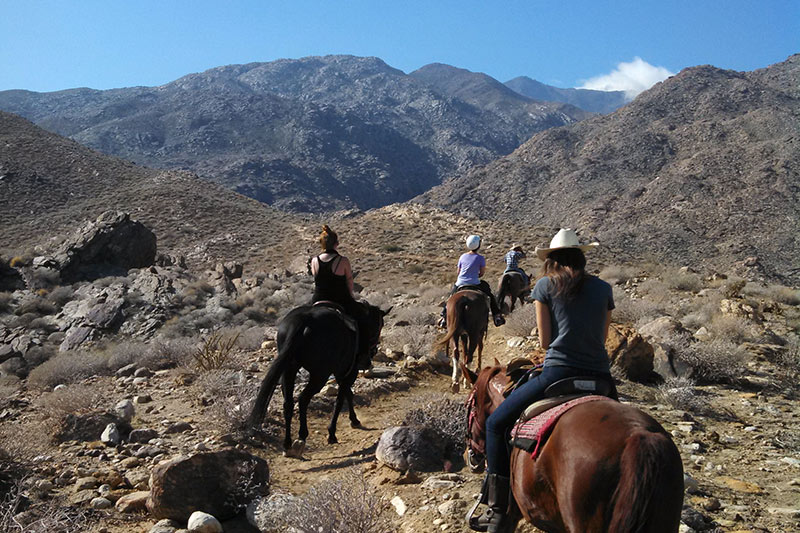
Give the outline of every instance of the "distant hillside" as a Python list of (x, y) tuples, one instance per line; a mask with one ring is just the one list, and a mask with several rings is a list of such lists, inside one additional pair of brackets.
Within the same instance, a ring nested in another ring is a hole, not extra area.
[(551, 102), (534, 101), (531, 97), (525, 96), (510, 89), (495, 79), (483, 73), (476, 73), (444, 64), (434, 63), (425, 66), (411, 73), (410, 76), (425, 82), (443, 93), (499, 115), (509, 121), (516, 121), (524, 123), (526, 113), (541, 114), (544, 109), (559, 109), (566, 115), (560, 119), (556, 116), (551, 117), (552, 126), (563, 125), (558, 122), (571, 122), (573, 118), (586, 119), (592, 114), (572, 106), (555, 104)]
[(329, 56), (220, 67), (184, 77), (160, 87), (140, 87), (108, 90), (74, 89), (50, 93), (0, 91), (0, 109), (19, 114), (48, 129), (101, 151), (156, 168), (186, 169), (263, 202), (293, 211), (322, 211), (353, 207), (368, 208), (406, 200), (445, 180), (514, 150), (535, 132), (576, 121), (586, 113), (560, 104), (530, 105), (524, 97), (504, 104), (502, 114), (476, 102), (457, 98), (385, 64), (377, 58)]
[(506, 86), (521, 95), (538, 100), (567, 103), (586, 111), (600, 113), (610, 113), (626, 104), (628, 100), (624, 91), (605, 91), (569, 88), (559, 88), (544, 84), (525, 76), (521, 76), (505, 82)]
[(420, 201), (461, 213), (538, 225), (575, 227), (614, 248), (623, 257), (633, 254), (690, 265), (712, 262), (724, 267), (746, 264), (770, 278), (800, 282), (800, 54), (782, 63), (748, 73), (721, 70), (707, 65), (687, 69), (650, 89), (614, 113), (538, 134), (510, 155), (438, 187), (421, 197)]
[(203, 180), (187, 172), (159, 171), (136, 166), (132, 163), (100, 154), (73, 141), (45, 131), (17, 115), (0, 112), (0, 252), (7, 258), (39, 245), (51, 250), (54, 241), (109, 209), (126, 211), (155, 231), (160, 251), (185, 255), (190, 262), (200, 264), (222, 259), (245, 259), (262, 256), (271, 248), (295, 237), (295, 223), (291, 216)]

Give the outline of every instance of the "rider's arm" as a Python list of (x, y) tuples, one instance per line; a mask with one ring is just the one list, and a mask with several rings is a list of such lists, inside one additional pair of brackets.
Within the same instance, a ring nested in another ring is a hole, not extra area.
[(485, 270), (485, 266), (481, 266), (479, 270), (479, 278), (484, 276)]
[(551, 322), (549, 308), (547, 305), (537, 300), (535, 303), (536, 319), (539, 336), (540, 344), (543, 350), (547, 350), (551, 341)]
[(318, 259), (315, 255), (311, 260), (310, 265), (310, 267), (312, 275), (316, 276), (318, 272)]
[(608, 333), (611, 321), (612, 315), (612, 311), (613, 310), (609, 309), (606, 316), (604, 327), (604, 336), (603, 334), (604, 344), (607, 341)]
[(349, 291), (351, 296), (354, 297), (354, 285), (352, 272), (350, 263), (347, 258), (342, 256), (338, 270), (340, 270), (339, 274), (345, 276), (347, 285)]

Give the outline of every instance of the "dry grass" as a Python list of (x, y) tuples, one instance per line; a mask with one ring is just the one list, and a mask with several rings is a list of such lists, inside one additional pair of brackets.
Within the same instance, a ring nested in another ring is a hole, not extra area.
[(401, 423), (403, 425), (421, 428), (431, 436), (432, 441), (443, 443), (446, 456), (454, 459), (460, 457), (465, 448), (464, 436), (466, 432), (466, 412), (464, 404), (459, 400), (433, 395), (419, 398), (416, 403), (420, 406), (407, 412)]
[(517, 306), (514, 311), (506, 316), (506, 323), (502, 330), (506, 336), (515, 336), (524, 337), (531, 336), (532, 332), (536, 326), (535, 305), (529, 304), (522, 306)]
[(707, 407), (707, 403), (697, 392), (695, 388), (695, 383), (691, 379), (683, 377), (670, 377), (658, 387), (657, 397), (660, 401), (677, 409), (696, 412), (703, 410)]
[(736, 343), (740, 343), (753, 338), (756, 334), (756, 329), (754, 324), (750, 321), (744, 318), (730, 315), (717, 314), (712, 317), (709, 327), (709, 330), (713, 337), (724, 340)]
[(653, 301), (648, 297), (632, 298), (623, 290), (617, 286), (613, 286), (613, 293), (615, 308), (612, 314), (614, 322), (634, 325), (638, 324), (640, 325), (648, 322), (666, 314), (664, 305), (658, 303)]
[(73, 351), (71, 352), (61, 352), (32, 370), (28, 377), (28, 385), (33, 388), (42, 390), (49, 389), (59, 384), (68, 384), (90, 376), (99, 375), (106, 375), (110, 373), (107, 355), (101, 352), (89, 351)]
[(800, 291), (781, 285), (774, 284), (772, 285), (767, 285), (756, 283), (747, 283), (742, 290), (742, 295), (752, 298), (759, 299), (763, 299), (788, 305), (800, 305)]
[(94, 387), (78, 384), (72, 384), (58, 390), (43, 394), (35, 403), (41, 410), (46, 418), (59, 420), (68, 414), (73, 414), (91, 411), (100, 407), (107, 401), (99, 391)]
[(237, 332), (231, 335), (227, 335), (222, 332), (215, 332), (205, 339), (202, 344), (192, 354), (196, 367), (204, 371), (218, 370), (226, 366), (232, 357), (240, 334)]
[(610, 265), (603, 268), (599, 273), (599, 277), (612, 285), (619, 285), (624, 283), (637, 275), (637, 271), (631, 267), (616, 265)]
[(212, 424), (225, 433), (238, 431), (247, 427), (248, 417), (256, 398), (260, 384), (257, 380), (246, 380), (244, 373), (230, 370), (211, 370), (200, 375), (192, 385), (192, 389), (201, 404), (208, 405), (207, 414)]
[(392, 328), (382, 335), (381, 344), (395, 351), (402, 352), (407, 356), (418, 358), (428, 355), (431, 351), (436, 335), (435, 331), (429, 327), (411, 326), (402, 326)]
[(699, 292), (704, 287), (701, 279), (697, 274), (689, 272), (678, 271), (669, 274), (665, 274), (666, 283), (669, 288), (673, 290), (683, 291), (695, 293)]
[(734, 383), (744, 375), (745, 371), (744, 361), (747, 354), (745, 350), (728, 340), (719, 337), (707, 342), (696, 342), (684, 348), (679, 354), (679, 359), (688, 365), (692, 370), (692, 378), (699, 383)]

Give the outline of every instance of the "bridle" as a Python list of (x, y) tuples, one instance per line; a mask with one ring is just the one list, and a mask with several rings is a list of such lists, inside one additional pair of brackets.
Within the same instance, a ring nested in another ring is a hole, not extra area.
[(467, 415), (466, 436), (467, 446), (466, 461), (468, 466), (472, 472), (478, 472), (482, 471), (485, 463), (485, 445), (476, 442), (473, 438), (473, 425), (477, 423), (476, 418), (476, 388), (473, 387), (465, 403)]

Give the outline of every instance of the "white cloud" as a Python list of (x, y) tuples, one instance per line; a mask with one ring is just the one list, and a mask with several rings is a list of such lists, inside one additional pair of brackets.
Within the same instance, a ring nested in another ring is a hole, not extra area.
[(580, 88), (607, 91), (625, 91), (628, 99), (632, 99), (637, 95), (657, 83), (675, 74), (665, 68), (654, 66), (636, 56), (631, 62), (622, 62), (617, 65), (616, 69), (607, 74), (594, 77), (586, 80)]

